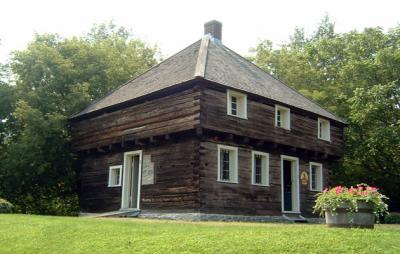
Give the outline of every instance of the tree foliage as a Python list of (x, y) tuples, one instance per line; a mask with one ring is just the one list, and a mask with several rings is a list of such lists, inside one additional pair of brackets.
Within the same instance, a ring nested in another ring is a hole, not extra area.
[(75, 158), (69, 148), (70, 134), (68, 128), (68, 118), (73, 114), (83, 109), (90, 101), (100, 98), (123, 83), (143, 72), (158, 61), (158, 49), (132, 37), (127, 29), (117, 26), (110, 22), (94, 26), (90, 32), (81, 37), (63, 38), (56, 34), (37, 34), (25, 50), (14, 52), (8, 67), (14, 77), (14, 82), (4, 82), (0, 84), (1, 153), (0, 158), (0, 196), (9, 199), (21, 212), (55, 214), (69, 214), (77, 210), (76, 183), (76, 166)]
[(325, 107), (348, 121), (349, 125), (346, 129), (346, 143), (345, 158), (342, 166), (334, 171), (334, 181), (338, 184), (354, 184), (358, 182), (364, 182), (382, 187), (391, 200), (392, 209), (400, 209), (400, 132), (399, 103), (400, 71), (400, 26), (385, 32), (380, 28), (367, 28), (362, 31), (352, 31), (345, 33), (335, 33), (334, 24), (326, 16), (317, 28), (315, 32), (309, 36), (305, 36), (304, 29), (296, 28), (289, 42), (275, 49), (270, 41), (262, 41), (253, 49), (254, 55), (251, 59), (254, 63)]

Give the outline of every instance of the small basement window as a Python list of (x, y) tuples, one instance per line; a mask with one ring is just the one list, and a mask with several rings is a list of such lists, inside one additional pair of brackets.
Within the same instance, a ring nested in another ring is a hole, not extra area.
[(227, 114), (229, 115), (247, 119), (247, 98), (246, 94), (241, 93), (230, 90), (227, 90)]
[(310, 162), (310, 190), (315, 191), (322, 191), (323, 185), (323, 181), (322, 164), (313, 162)]
[(269, 186), (269, 155), (270, 154), (261, 152), (253, 151), (252, 154), (252, 184), (255, 185)]
[(282, 106), (276, 105), (275, 108), (275, 126), (289, 130), (290, 130), (290, 109)]
[(119, 165), (117, 166), (110, 166), (109, 169), (109, 176), (108, 187), (114, 187), (121, 186), (122, 167), (122, 165)]
[(218, 181), (229, 182), (234, 183), (238, 183), (238, 148), (236, 147), (226, 146), (222, 145), (218, 145)]
[(318, 118), (318, 138), (323, 140), (330, 141), (330, 121), (322, 118)]

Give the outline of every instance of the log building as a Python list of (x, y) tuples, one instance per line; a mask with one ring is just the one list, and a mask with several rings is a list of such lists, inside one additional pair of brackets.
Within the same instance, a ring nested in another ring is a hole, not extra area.
[(94, 102), (81, 112), (71, 117), (72, 147), (79, 155), (81, 164), (80, 175), (80, 210), (87, 212), (101, 212), (132, 209), (205, 213), (212, 214), (271, 215), (294, 214), (313, 217), (314, 195), (329, 185), (329, 178), (333, 165), (342, 158), (344, 146), (343, 137), (344, 121), (259, 68), (222, 44), (221, 39), (222, 24), (217, 21), (206, 22), (204, 37), (136, 78), (127, 82), (103, 98)]

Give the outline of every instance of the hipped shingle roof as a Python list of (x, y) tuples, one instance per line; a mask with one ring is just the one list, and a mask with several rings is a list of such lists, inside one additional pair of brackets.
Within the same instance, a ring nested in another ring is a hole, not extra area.
[(143, 74), (123, 85), (103, 98), (96, 101), (91, 104), (81, 112), (72, 117), (76, 117), (100, 110), (141, 97), (166, 88), (181, 84), (199, 77), (211, 81), (218, 83), (227, 87), (258, 95), (264, 97), (301, 109), (312, 112), (323, 117), (335, 120), (344, 123), (344, 121), (314, 102), (259, 68), (247, 60), (223, 45), (217, 40), (207, 35), (200, 40), (191, 45), (157, 65), (153, 67)]

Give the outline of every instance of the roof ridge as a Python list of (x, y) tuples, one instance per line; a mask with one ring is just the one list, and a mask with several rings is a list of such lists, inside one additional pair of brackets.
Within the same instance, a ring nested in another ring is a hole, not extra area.
[(286, 87), (290, 89), (307, 100), (314, 104), (318, 106), (329, 113), (337, 119), (336, 121), (340, 120), (341, 121), (345, 123), (346, 123), (346, 121), (332, 112), (321, 105), (317, 102), (304, 95), (295, 89), (286, 84), (281, 80), (273, 75), (267, 72), (249, 60), (232, 50), (226, 46), (222, 44), (219, 46), (224, 50), (228, 51), (231, 54), (233, 54), (240, 57), (242, 59), (254, 66), (261, 71), (277, 81)]
[(202, 38), (201, 43), (199, 48), (198, 57), (196, 63), (194, 75), (195, 78), (198, 77), (204, 78), (207, 60), (208, 48), (210, 40), (210, 36), (207, 36), (207, 35)]

